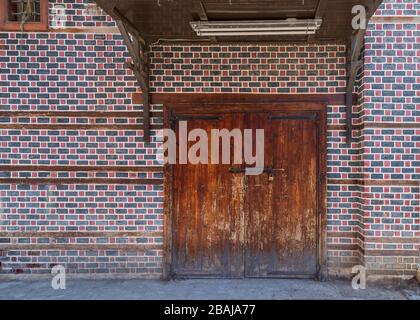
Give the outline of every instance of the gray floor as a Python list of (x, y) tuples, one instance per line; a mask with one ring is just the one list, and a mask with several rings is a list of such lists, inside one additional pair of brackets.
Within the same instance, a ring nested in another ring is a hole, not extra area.
[(125, 299), (129, 300), (156, 299), (166, 300), (195, 299), (201, 300), (212, 299), (222, 300), (239, 299), (270, 299), (368, 299), (420, 299), (419, 292), (417, 285), (412, 286), (408, 289), (389, 287), (370, 286), (365, 290), (353, 290), (349, 281), (337, 281), (319, 282), (311, 280), (183, 280), (170, 282), (151, 280), (67, 280), (66, 290), (53, 290), (50, 281), (0, 281), (0, 299), (41, 299), (46, 300), (53, 299)]

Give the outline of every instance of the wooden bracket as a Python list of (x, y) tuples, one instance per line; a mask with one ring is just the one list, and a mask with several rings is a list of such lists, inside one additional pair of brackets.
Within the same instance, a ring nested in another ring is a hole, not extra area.
[(118, 10), (114, 8), (114, 15), (116, 18), (116, 23), (127, 47), (129, 53), (133, 61), (127, 61), (126, 66), (133, 71), (142, 91), (143, 97), (143, 106), (144, 110), (143, 115), (144, 142), (150, 142), (150, 100), (149, 96), (150, 92), (149, 87), (149, 63), (148, 55), (149, 53), (147, 43), (136, 33), (129, 33), (128, 28), (129, 24), (122, 14)]
[[(366, 29), (359, 29), (351, 36), (350, 43), (348, 44), (347, 67), (347, 71), (348, 75), (347, 79), (346, 96), (346, 141), (349, 145), (352, 141), (352, 135), (353, 123), (352, 125), (353, 115), (352, 111), (353, 105), (353, 92), (357, 76), (357, 72), (363, 64), (363, 59), (360, 58), (363, 49), (365, 34), (366, 36)], [(367, 27), (369, 20), (376, 10), (380, 4), (381, 4), (382, 0), (372, 0), (370, 4), (366, 9), (366, 27)]]
[(131, 69), (139, 84), (142, 91), (143, 99), (143, 121), (144, 139), (145, 143), (150, 142), (150, 107), (149, 72), (149, 48), (148, 44), (130, 20), (125, 17), (117, 8), (118, 0), (95, 0), (98, 5), (115, 20), (117, 26), (122, 36), (132, 61), (127, 61), (126, 66)]

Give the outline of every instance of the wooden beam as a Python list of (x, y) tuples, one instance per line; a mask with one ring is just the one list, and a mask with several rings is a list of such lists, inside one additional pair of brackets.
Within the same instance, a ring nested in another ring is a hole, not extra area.
[(48, 250), (113, 250), (127, 252), (127, 251), (142, 252), (153, 250), (163, 250), (163, 244), (122, 244), (118, 243), (110, 244), (81, 244), (65, 243), (29, 244), (20, 244), (0, 244), (0, 250), (6, 251), (13, 250), (27, 250), (31, 251)]
[[(60, 111), (51, 110), (47, 111), (17, 110), (0, 110), (0, 117), (13, 117), (17, 118), (22, 117), (54, 117), (61, 118), (59, 117), (74, 118), (132, 118), (143, 117), (143, 111), (104, 111), (100, 110), (96, 111), (80, 111), (76, 110)], [(150, 113), (151, 117), (162, 117), (162, 111), (154, 111)]]
[(12, 184), (35, 185), (45, 185), (82, 184), (105, 184), (103, 185), (111, 184), (134, 185), (163, 185), (163, 179), (158, 179), (120, 178), (0, 178), (0, 184)]
[[(7, 124), (0, 124), (0, 129), (21, 130), (84, 130), (102, 130), (106, 131), (119, 130), (144, 130), (145, 126), (144, 124), (129, 124), (125, 125), (113, 124), (46, 124), (38, 123), (40, 124), (12, 123)], [(149, 130), (158, 130), (162, 129), (162, 125), (148, 125)]]
[(53, 165), (45, 165), (41, 166), (33, 165), (0, 165), (0, 172), (163, 172), (163, 166), (85, 166), (59, 165), (61, 166)]
[(0, 232), (0, 238), (63, 238), (86, 238), (109, 237), (115, 238), (118, 237), (163, 237), (163, 231), (147, 231), (149, 230), (141, 231), (76, 231), (41, 231), (29, 230), (27, 231), (6, 231)]
[(141, 64), (140, 52), (144, 50), (144, 47), (140, 49), (139, 40), (134, 36), (132, 40), (130, 34), (128, 31), (125, 24), (122, 20), (116, 20), (116, 23), (124, 40), (124, 42), (133, 61), (133, 63), (126, 63), (133, 72), (137, 80), (138, 81), (143, 92), (148, 92), (148, 75), (144, 73), (144, 69)]
[(134, 64), (138, 64), (139, 62), (139, 55), (140, 49), (137, 53), (134, 48), (133, 41), (130, 37), (130, 35), (126, 28), (125, 24), (120, 20), (116, 20), (116, 23), (119, 30), (122, 36), (127, 47), (129, 53), (133, 60)]
[[(345, 94), (267, 94), (263, 93), (259, 94), (245, 93), (152, 93), (150, 96), (152, 104), (183, 103), (193, 103), (208, 104), (215, 103), (219, 104), (234, 103), (248, 104), (251, 103), (297, 103), (301, 102), (316, 103), (322, 103), (328, 105), (345, 105)], [(143, 97), (141, 93), (133, 93), (132, 98), (134, 104), (143, 104)], [(357, 95), (353, 94), (352, 97), (352, 101), (355, 105), (357, 102)]]
[(147, 45), (145, 39), (141, 36), (139, 31), (137, 29), (131, 22), (131, 21), (126, 18), (116, 7), (114, 7), (111, 16), (117, 21), (121, 21), (131, 34), (142, 43), (143, 47)]
[(349, 185), (372, 186), (400, 186), (415, 187), (419, 187), (420, 185), (419, 181), (413, 180), (373, 180), (351, 179), (328, 179), (328, 185)]

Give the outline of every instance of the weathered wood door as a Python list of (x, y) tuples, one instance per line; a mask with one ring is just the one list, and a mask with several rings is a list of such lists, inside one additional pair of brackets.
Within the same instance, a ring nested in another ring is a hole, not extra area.
[[(210, 137), (210, 129), (264, 129), (265, 143), (265, 154), (264, 173), (254, 176), (246, 176), (243, 170), (246, 165), (218, 164), (177, 164), (173, 166), (172, 207), (172, 247), (171, 271), (173, 276), (190, 277), (315, 277), (319, 271), (319, 155), (319, 115), (315, 112), (257, 113), (253, 112), (192, 115), (184, 116), (188, 123), (188, 131), (197, 128), (204, 129)], [(233, 159), (234, 147), (233, 140), (231, 140), (231, 154)], [(175, 130), (180, 131), (178, 121)]]
[(317, 230), (318, 212), (317, 208), (318, 188), (318, 131), (315, 113), (306, 113), (290, 114), (250, 114), (248, 128), (264, 128), (266, 133), (265, 150), (265, 173), (257, 176), (247, 176), (245, 200), (246, 219), (245, 276), (250, 277), (315, 277), (318, 271), (317, 254)]
[[(209, 164), (179, 164), (179, 156), (175, 167), (173, 181), (175, 181), (174, 190), (173, 233), (173, 251), (172, 272), (179, 276), (237, 277), (242, 277), (244, 272), (243, 256), (244, 222), (243, 196), (245, 187), (243, 175), (233, 175), (228, 172), (232, 164), (211, 164), (211, 159), (209, 151)], [(220, 115), (185, 116), (177, 118), (176, 131), (178, 137), (180, 129), (180, 121), (187, 121), (188, 132), (194, 129), (204, 129), (210, 138), (212, 129), (242, 129), (244, 124), (244, 114)], [(183, 141), (178, 139), (178, 150)], [(188, 142), (188, 148), (192, 146), (195, 142)], [(231, 154), (233, 158), (234, 152), (232, 143)]]

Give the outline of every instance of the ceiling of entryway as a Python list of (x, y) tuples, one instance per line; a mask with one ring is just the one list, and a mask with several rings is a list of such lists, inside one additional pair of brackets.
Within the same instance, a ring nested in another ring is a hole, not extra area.
[[(370, 9), (368, 15), (372, 15), (382, 1), (374, 0), (200, 0), (95, 0), (99, 5), (115, 18), (116, 14), (121, 15), (127, 20), (131, 27), (135, 28), (149, 44), (158, 40), (214, 41), (218, 42), (253, 41), (308, 42), (343, 41), (350, 39), (353, 32), (351, 21), (353, 16), (352, 7), (356, 5), (363, 5)], [(190, 25), (190, 21), (227, 21), (250, 20), (280, 20), (289, 18), (304, 19), (322, 18), (322, 25), (315, 35), (292, 35), (229, 37), (205, 38), (197, 36)]]

